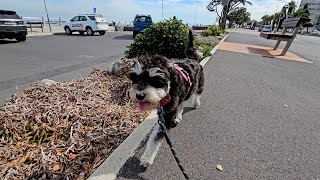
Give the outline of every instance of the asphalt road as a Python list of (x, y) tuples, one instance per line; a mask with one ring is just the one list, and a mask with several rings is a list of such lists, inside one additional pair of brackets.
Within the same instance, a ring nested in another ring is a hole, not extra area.
[[(320, 95), (319, 46), (315, 48), (313, 44), (318, 43), (319, 39), (306, 38), (298, 37), (291, 50), (314, 62), (313, 64), (289, 61), (224, 51), (218, 51), (205, 67), (205, 90), (203, 94), (201, 108), (185, 113), (182, 122), (170, 132), (170, 136), (184, 166), (192, 179), (302, 179), (320, 179), (320, 123), (319, 119), (320, 113)], [(139, 167), (139, 157), (143, 151), (143, 147), (138, 151), (136, 156), (129, 161), (120, 174), (119, 180), (126, 179), (162, 179), (171, 180), (184, 179), (172, 156), (168, 145), (164, 144), (160, 149), (153, 165), (145, 169)], [(265, 40), (249, 33), (231, 33), (227, 41), (264, 45), (272, 47), (275, 42)], [(224, 170), (220, 172), (215, 169), (218, 164), (223, 166)]]
[(74, 35), (70, 36), (64, 35), (59, 35), (36, 37), (29, 37), (26, 42), (17, 43), (14, 41), (0, 40), (0, 97), (0, 103), (18, 90), (15, 89), (21, 89), (27, 85), (27, 84), (39, 81), (43, 79), (51, 79), (59, 81), (68, 81), (79, 77), (79, 75), (85, 75), (90, 71), (92, 66), (102, 67), (123, 57), (127, 46), (131, 44), (132, 40), (132, 32), (110, 32), (103, 36), (86, 36)]

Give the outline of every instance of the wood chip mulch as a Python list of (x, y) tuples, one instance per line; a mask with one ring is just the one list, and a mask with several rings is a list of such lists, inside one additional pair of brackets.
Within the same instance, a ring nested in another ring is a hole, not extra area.
[(94, 69), (92, 73), (85, 78), (67, 83), (55, 83), (50, 85), (41, 83), (32, 85), (21, 93), (15, 95), (4, 105), (0, 106), (0, 175), (1, 179), (82, 179), (89, 176), (113, 151), (145, 118), (149, 112), (141, 112), (137, 111), (135, 105), (129, 102), (126, 96), (126, 91), (130, 86), (130, 81), (124, 76), (119, 77), (108, 75), (105, 71)]

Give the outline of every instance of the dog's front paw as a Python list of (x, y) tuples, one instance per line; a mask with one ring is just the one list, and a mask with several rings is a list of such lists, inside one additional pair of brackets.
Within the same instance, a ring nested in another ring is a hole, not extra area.
[(141, 158), (140, 161), (140, 166), (145, 167), (143, 168), (147, 168), (150, 164), (151, 166), (153, 162), (149, 162), (151, 161), (145, 158)]
[(199, 100), (195, 101), (194, 100), (193, 106), (194, 108), (198, 108), (200, 105), (201, 104)]
[(183, 119), (179, 117), (178, 119), (178, 117), (174, 119), (175, 124), (177, 124)]
[(193, 98), (193, 104), (194, 108), (198, 108), (199, 107), (201, 103), (200, 100), (200, 96), (199, 95), (195, 95)]

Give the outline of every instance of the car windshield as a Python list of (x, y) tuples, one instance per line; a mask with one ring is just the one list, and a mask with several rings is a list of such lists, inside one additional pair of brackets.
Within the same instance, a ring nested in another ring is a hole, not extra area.
[(11, 11), (0, 10), (0, 19), (20, 19), (20, 17), (15, 13), (17, 12)]
[(152, 21), (151, 17), (147, 16), (137, 16), (135, 19), (136, 22), (142, 22), (147, 23), (151, 23)]

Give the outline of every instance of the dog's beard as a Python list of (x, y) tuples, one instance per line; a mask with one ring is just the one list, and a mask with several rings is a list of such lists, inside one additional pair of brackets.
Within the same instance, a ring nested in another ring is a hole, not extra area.
[[(132, 101), (137, 103), (138, 108), (140, 111), (144, 111), (149, 109), (153, 107), (158, 105), (161, 100), (165, 97), (166, 97), (167, 93), (165, 89), (163, 88), (156, 88), (151, 86), (147, 86), (144, 90), (141, 91), (137, 90), (136, 86), (132, 86), (129, 90), (129, 96)], [(137, 93), (138, 94), (141, 93), (145, 94), (145, 98), (141, 101), (136, 98)]]

